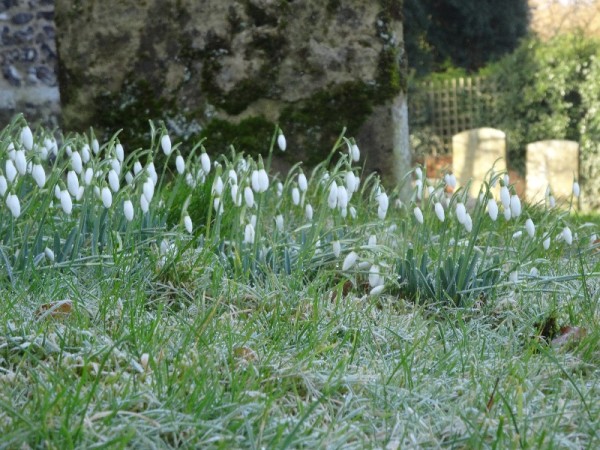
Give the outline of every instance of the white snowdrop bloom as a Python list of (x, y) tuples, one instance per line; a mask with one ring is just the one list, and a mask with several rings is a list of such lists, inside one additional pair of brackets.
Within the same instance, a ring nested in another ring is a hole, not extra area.
[(203, 152), (200, 157), (201, 166), (204, 173), (207, 175), (210, 173), (211, 167), (211, 163), (210, 158), (207, 153)]
[(221, 177), (217, 176), (214, 180), (212, 188), (212, 194), (217, 196), (221, 196), (222, 194), (224, 185)]
[(94, 172), (92, 168), (90, 167), (89, 167), (84, 171), (83, 181), (86, 186), (89, 186), (91, 183), (93, 178)]
[(32, 168), (32, 176), (34, 179), (39, 188), (43, 188), (45, 184), (46, 180), (46, 175), (43, 166), (40, 164), (34, 164)]
[(125, 219), (130, 222), (133, 220), (134, 214), (134, 209), (133, 204), (131, 200), (125, 200), (123, 204)]
[(552, 239), (548, 236), (543, 242), (543, 248), (546, 250), (548, 250), (550, 246), (551, 240)]
[(383, 207), (379, 206), (378, 209), (377, 213), (378, 217), (380, 220), (384, 220), (387, 214), (387, 210), (382, 208)]
[(506, 208), (503, 210), (503, 214), (506, 221), (509, 221), (511, 218), (511, 213), (510, 206), (509, 208)]
[(192, 234), (193, 230), (193, 225), (191, 217), (187, 214), (184, 217), (184, 224), (186, 231), (190, 234)]
[(186, 184), (192, 188), (192, 189), (196, 187), (196, 181), (194, 177), (191, 173), (188, 172), (185, 177)]
[(54, 188), (54, 194), (56, 199), (59, 200), (60, 200), (61, 196), (61, 189), (59, 185), (57, 183)]
[(256, 214), (252, 214), (250, 218), (250, 223), (256, 230), (257, 220), (257, 216)]
[[(66, 155), (69, 157), (71, 157), (72, 153), (72, 150), (70, 146), (68, 144), (65, 148)], [(85, 145), (87, 145), (86, 143)]]
[(148, 174), (154, 185), (155, 186), (157, 185), (158, 179), (158, 174), (157, 174), (155, 166), (153, 162), (150, 162), (147, 167), (146, 171)]
[(171, 155), (172, 149), (172, 145), (171, 140), (168, 134), (166, 134), (161, 137), (161, 146), (163, 153), (167, 156)]
[(466, 218), (467, 214), (465, 205), (462, 203), (458, 203), (456, 206), (456, 210), (455, 210), (458, 222), (464, 225)]
[(117, 158), (112, 158), (110, 162), (111, 162), (111, 167), (119, 176), (121, 173), (121, 168), (122, 168), (121, 164)]
[(269, 184), (269, 178), (267, 173), (265, 169), (264, 168), (258, 170), (259, 191), (260, 192), (265, 192), (268, 190)]
[(453, 189), (456, 187), (457, 183), (457, 181), (455, 175), (450, 173), (451, 174), (447, 174), (444, 176), (444, 180), (447, 186)]
[(217, 215), (221, 215), (224, 211), (224, 208), (220, 197), (216, 197), (213, 201), (213, 206), (215, 211)]
[(429, 196), (433, 196), (434, 192), (435, 192), (435, 188), (432, 186), (427, 186), (427, 189)]
[(258, 170), (254, 170), (251, 174), (251, 186), (253, 191), (257, 193), (260, 192), (260, 186), (259, 181)]
[(124, 154), (124, 149), (121, 143), (117, 143), (115, 147), (115, 154), (117, 159), (122, 163), (124, 160), (125, 155)]
[(255, 240), (255, 230), (252, 224), (248, 224), (245, 226), (244, 235), (244, 243), (251, 244), (253, 244)]
[(15, 157), (14, 161), (17, 172), (21, 175), (25, 175), (27, 171), (27, 163), (24, 151), (23, 150), (19, 150), (15, 152)]
[(4, 196), (8, 188), (8, 183), (4, 175), (0, 175), (0, 196)]
[(68, 191), (69, 190), (61, 190), (60, 193), (60, 201), (62, 209), (65, 214), (70, 215), (72, 211), (72, 201), (71, 196)]
[(143, 193), (148, 203), (151, 203), (154, 194), (155, 188), (154, 182), (149, 177), (144, 183), (142, 187)]
[[(350, 215), (353, 219), (356, 219), (357, 215), (357, 211), (355, 207), (351, 205), (349, 209)], [(345, 217), (344, 213), (343, 215), (342, 213), (342, 217)]]
[(245, 203), (248, 208), (252, 208), (254, 205), (254, 195), (252, 190), (250, 187), (246, 186), (244, 189), (244, 195)]
[(375, 235), (370, 235), (368, 241), (368, 246), (371, 247), (375, 247), (377, 244), (377, 236)]
[(100, 146), (98, 141), (95, 137), (92, 141), (92, 149), (94, 153), (95, 154), (97, 155), (98, 154), (100, 150)]
[(44, 250), (44, 254), (46, 259), (52, 262), (54, 262), (55, 258), (55, 254), (54, 253), (50, 248), (46, 247)]
[(536, 267), (532, 267), (530, 270), (529, 275), (532, 277), (538, 277), (539, 275), (539, 271)]
[(510, 193), (507, 186), (502, 186), (500, 191), (500, 195), (502, 206), (503, 204), (504, 209), (506, 209), (510, 208), (510, 202), (511, 198)]
[(340, 214), (342, 218), (346, 218), (348, 213), (348, 208), (341, 208), (340, 210)]
[(360, 150), (357, 144), (355, 143), (354, 142), (351, 146), (351, 152), (350, 150), (351, 156), (351, 158), (353, 162), (358, 162), (360, 159)]
[(5, 169), (7, 181), (12, 184), (15, 179), (17, 175), (17, 170), (12, 160), (8, 159), (5, 164)]
[(275, 217), (275, 219), (276, 227), (279, 232), (282, 232), (283, 230), (284, 224), (284, 220), (283, 215), (280, 214)]
[(423, 173), (421, 168), (420, 167), (416, 167), (415, 170), (415, 174), (418, 180), (422, 180), (423, 178)]
[(38, 147), (38, 155), (42, 161), (47, 161), (49, 153), (49, 152), (48, 148), (44, 145), (40, 147)]
[(230, 184), (235, 185), (238, 183), (238, 178), (236, 170), (230, 169), (228, 173), (228, 179), (230, 183)]
[(307, 179), (305, 175), (301, 172), (298, 176), (298, 186), (301, 192), (303, 192), (307, 191), (308, 185)]
[(531, 218), (526, 219), (525, 228), (528, 234), (531, 238), (533, 238), (535, 234), (535, 227), (534, 223)]
[(94, 185), (93, 190), (94, 194), (97, 199), (101, 200), (101, 191), (98, 185)]
[(328, 205), (330, 209), (332, 209), (336, 208), (338, 200), (338, 187), (334, 180), (330, 186), (328, 198)]
[(509, 275), (509, 281), (513, 283), (517, 283), (518, 281), (518, 272), (516, 271), (512, 271)]
[(133, 168), (134, 175), (137, 175), (141, 172), (143, 168), (140, 162), (141, 161), (135, 161)]
[(295, 186), (292, 190), (292, 200), (294, 205), (299, 205), (300, 201), (300, 192), (298, 188), (296, 187)]
[(280, 182), (278, 182), (276, 188), (278, 198), (279, 196), (280, 198), (283, 194), (283, 184)]
[(487, 204), (488, 213), (490, 217), (493, 221), (497, 221), (498, 211), (498, 206), (495, 200), (495, 199), (492, 198), (488, 200), (488, 206)]
[(108, 180), (110, 188), (114, 193), (117, 193), (120, 187), (119, 177), (116, 172), (112, 169), (111, 169), (108, 174)]
[(309, 222), (312, 221), (313, 215), (313, 209), (310, 203), (307, 203), (305, 207), (305, 217)]
[(81, 157), (82, 161), (84, 164), (88, 162), (91, 158), (91, 153), (90, 155), (89, 147), (85, 146), (84, 146), (81, 151)]
[(336, 240), (332, 242), (332, 249), (333, 253), (336, 258), (340, 258), (339, 257), (341, 253), (341, 244), (339, 240)]
[(238, 185), (235, 184), (231, 186), (230, 193), (232, 201), (235, 206), (241, 206), (241, 202), (242, 200), (240, 195), (239, 194), (239, 190)]
[(143, 194), (141, 194), (140, 199), (140, 205), (142, 212), (143, 213), (147, 213), (149, 209), (149, 203), (145, 195)]
[(33, 135), (31, 130), (29, 126), (25, 126), (21, 131), (20, 135), (20, 139), (23, 146), (26, 150), (31, 150), (33, 147)]
[(510, 178), (507, 172), (503, 176), (503, 182), (505, 186), (508, 186), (510, 183)]
[(424, 222), (424, 219), (423, 214), (420, 208), (419, 207), (415, 207), (413, 211), (415, 217), (417, 221), (421, 224), (425, 223)]
[(515, 239), (520, 238), (522, 236), (523, 232), (520, 230), (513, 233), (512, 238)]
[(471, 217), (469, 213), (466, 213), (465, 222), (464, 220), (463, 226), (464, 226), (466, 231), (469, 233), (472, 231), (473, 226), (473, 222)]
[(277, 138), (277, 142), (278, 146), (281, 151), (285, 151), (287, 147), (287, 144), (286, 139), (283, 133), (280, 131)]
[(183, 175), (185, 171), (185, 161), (183, 157), (179, 154), (178, 154), (175, 161), (176, 167), (178, 174)]
[(343, 209), (347, 208), (349, 200), (348, 197), (348, 193), (345, 187), (346, 186), (341, 185), (337, 187), (337, 206), (339, 209)]
[(6, 198), (6, 205), (15, 219), (19, 217), (21, 213), (21, 207), (20, 202), (18, 196), (13, 194), (9, 193)]
[(434, 207), (436, 215), (441, 222), (444, 222), (445, 218), (445, 214), (443, 206), (438, 202), (436, 202)]
[(71, 196), (75, 197), (77, 195), (79, 188), (79, 180), (77, 175), (74, 170), (70, 170), (67, 174), (67, 188)]
[(358, 187), (356, 178), (355, 174), (351, 171), (349, 171), (345, 173), (345, 185), (347, 190), (349, 194), (351, 194), (357, 191)]
[(112, 194), (109, 188), (107, 187), (103, 187), (101, 192), (101, 196), (102, 202), (105, 208), (109, 208), (112, 204)]
[(572, 245), (573, 240), (573, 236), (571, 231), (569, 227), (565, 227), (562, 231), (563, 232), (561, 234), (563, 239), (568, 245)]
[(578, 182), (576, 181), (574, 181), (573, 186), (573, 193), (574, 197), (578, 198), (580, 195), (580, 187)]
[(83, 164), (80, 153), (76, 151), (74, 151), (71, 156), (71, 166), (74, 171), (78, 174), (82, 173), (83, 168)]
[(422, 200), (423, 181), (421, 179), (417, 179), (415, 182), (416, 192), (416, 197), (418, 201)]
[(380, 270), (378, 265), (372, 265), (369, 270), (368, 281), (369, 279), (369, 284), (371, 287), (375, 287), (379, 286), (383, 283), (383, 279), (380, 275)]
[(512, 217), (519, 217), (521, 213), (522, 208), (521, 206), (521, 202), (518, 196), (516, 195), (512, 195), (510, 201), (510, 208)]
[(356, 252), (352, 251), (345, 257), (345, 258), (342, 265), (342, 271), (347, 271), (354, 266), (358, 258), (358, 254)]
[(379, 208), (384, 211), (387, 212), (387, 211), (389, 207), (389, 199), (388, 195), (384, 192), (381, 192), (380, 194), (376, 196), (376, 199), (379, 205)]
[(384, 284), (382, 284), (375, 287), (370, 290), (369, 295), (374, 297), (379, 295), (383, 292), (385, 288)]
[(76, 200), (79, 201), (82, 199), (85, 191), (84, 187), (80, 185), (78, 191), (77, 195), (75, 197)]

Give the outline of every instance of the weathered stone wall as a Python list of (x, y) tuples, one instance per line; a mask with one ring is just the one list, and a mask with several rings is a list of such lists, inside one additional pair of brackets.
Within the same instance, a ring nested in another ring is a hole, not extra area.
[(102, 127), (107, 135), (123, 127), (121, 139), (136, 145), (143, 143), (148, 118), (163, 120), (171, 131), (185, 139), (201, 134), (208, 135), (207, 147), (212, 151), (225, 151), (229, 142), (249, 152), (266, 150), (275, 123), (279, 123), (287, 135), (290, 154), (309, 163), (319, 161), (328, 152), (344, 126), (349, 128), (348, 135), (356, 137), (370, 168), (388, 171), (394, 143), (394, 124), (390, 105), (404, 87), (401, 0), (210, 0), (148, 1), (128, 0), (56, 0), (56, 18), (64, 128), (75, 130)]
[(57, 58), (55, 40), (54, 11), (54, 0), (0, 0), (0, 128), (7, 124), (16, 112), (23, 112), (28, 120), (50, 126), (57, 126), (60, 108), (59, 93), (56, 74)]

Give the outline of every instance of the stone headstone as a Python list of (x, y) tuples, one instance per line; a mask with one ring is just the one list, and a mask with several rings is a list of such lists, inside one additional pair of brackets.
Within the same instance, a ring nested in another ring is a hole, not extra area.
[(547, 188), (549, 185), (556, 200), (571, 198), (574, 178), (578, 178), (579, 168), (579, 144), (573, 141), (565, 140), (545, 140), (528, 144), (526, 155), (526, 197), (529, 202), (536, 203), (544, 200)]
[(452, 141), (453, 162), (452, 169), (460, 186), (464, 186), (471, 180), (469, 194), (474, 197), (478, 195), (481, 186), (491, 168), (496, 172), (506, 171), (506, 137), (503, 131), (491, 128), (479, 128), (461, 132), (453, 136)]

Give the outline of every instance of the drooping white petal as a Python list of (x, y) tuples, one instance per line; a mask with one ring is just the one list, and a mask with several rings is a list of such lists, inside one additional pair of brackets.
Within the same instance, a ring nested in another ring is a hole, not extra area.
[(424, 222), (424, 219), (423, 214), (420, 208), (419, 207), (415, 207), (413, 211), (415, 217), (417, 221), (421, 224), (425, 223)]
[(352, 251), (345, 257), (345, 258), (342, 265), (342, 271), (347, 271), (354, 266), (358, 258), (358, 254), (356, 252)]
[(529, 218), (526, 220), (525, 227), (527, 232), (530, 237), (533, 238), (535, 234), (535, 226), (531, 218)]
[(161, 137), (161, 146), (163, 153), (167, 156), (171, 155), (172, 150), (172, 146), (170, 138), (168, 134), (166, 134)]
[(434, 207), (436, 215), (441, 222), (444, 222), (445, 218), (445, 214), (444, 209), (440, 202), (436, 202)]
[(62, 190), (60, 193), (60, 200), (62, 209), (65, 214), (70, 215), (72, 212), (72, 200), (68, 190)]
[(132, 221), (134, 216), (134, 209), (133, 204), (131, 200), (125, 200), (123, 204), (124, 212), (125, 218), (126, 216), (127, 221)]
[(21, 142), (23, 146), (26, 150), (31, 150), (33, 147), (33, 135), (31, 130), (29, 126), (25, 126), (21, 131), (20, 136)]

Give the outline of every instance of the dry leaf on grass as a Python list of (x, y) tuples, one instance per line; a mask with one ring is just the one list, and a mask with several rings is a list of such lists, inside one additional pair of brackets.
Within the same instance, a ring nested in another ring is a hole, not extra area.
[(48, 318), (52, 318), (56, 319), (65, 318), (71, 314), (73, 310), (73, 305), (72, 301), (67, 299), (59, 301), (47, 303), (40, 306), (36, 312), (36, 316), (38, 320), (42, 320)]
[(560, 328), (559, 335), (551, 340), (551, 345), (555, 347), (560, 347), (566, 344), (572, 344), (580, 341), (587, 333), (585, 328), (579, 327), (564, 326)]

